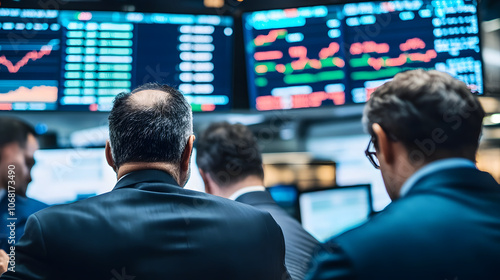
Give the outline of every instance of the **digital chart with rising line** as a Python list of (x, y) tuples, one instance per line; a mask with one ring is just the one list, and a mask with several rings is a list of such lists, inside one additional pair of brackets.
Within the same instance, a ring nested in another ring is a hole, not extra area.
[(50, 40), (32, 40), (27, 44), (23, 44), (13, 45), (4, 41), (0, 41), (1, 48), (0, 55), (0, 75), (3, 77), (0, 81), (0, 104), (1, 109), (6, 110), (12, 109), (12, 104), (21, 103), (56, 103), (58, 95), (58, 71), (59, 59), (58, 55), (60, 39), (52, 39)]
[(16, 73), (23, 67), (27, 65), (30, 60), (35, 61), (47, 55), (47, 56), (51, 54), (53, 46), (49, 43), (49, 44), (42, 46), (42, 47), (39, 51), (35, 50), (29, 52), (20, 60), (15, 63), (15, 64), (11, 61), (5, 57), (5, 55), (0, 56), (0, 64), (1, 64), (6, 67), (8, 72), (11, 73)]

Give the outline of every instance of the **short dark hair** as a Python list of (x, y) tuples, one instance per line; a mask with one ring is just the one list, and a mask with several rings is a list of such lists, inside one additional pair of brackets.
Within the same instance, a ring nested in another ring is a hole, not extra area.
[(394, 78), (377, 89), (368, 101), (364, 110), (363, 121), (366, 131), (377, 141), (371, 125), (377, 122), (392, 140), (400, 141), (409, 152), (409, 156), (412, 161), (421, 160), (425, 162), (453, 156), (475, 159), (482, 127), (482, 121), (485, 114), (476, 96), (471, 93), (466, 84), (445, 73), (434, 70), (428, 71), (418, 69), (397, 74)]
[(14, 142), (18, 143), (21, 148), (25, 148), (26, 146), (28, 135), (31, 134), (34, 136), (38, 136), (33, 126), (22, 120), (17, 118), (1, 116), (0, 119), (0, 149), (6, 145)]
[(262, 164), (262, 157), (255, 137), (249, 128), (241, 124), (230, 124), (226, 122), (212, 123), (198, 138), (196, 142), (196, 162), (199, 168), (205, 172), (209, 173), (214, 181), (221, 186), (229, 186), (242, 180), (251, 175), (257, 176), (263, 179), (264, 175)]
[[(121, 93), (116, 96), (109, 118), (110, 143), (114, 162), (117, 167), (128, 162), (167, 162), (176, 163), (180, 162), (184, 149), (189, 137), (193, 132), (191, 106), (180, 92), (171, 86), (154, 83), (149, 83), (141, 86), (129, 93)], [(158, 91), (158, 98), (146, 106), (139, 104), (130, 98), (135, 94), (144, 90)]]

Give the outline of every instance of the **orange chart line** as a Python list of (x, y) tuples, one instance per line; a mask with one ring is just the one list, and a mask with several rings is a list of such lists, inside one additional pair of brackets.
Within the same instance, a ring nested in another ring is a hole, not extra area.
[(254, 55), (255, 60), (259, 61), (266, 60), (275, 60), (280, 59), (283, 57), (283, 53), (280, 51), (267, 51), (265, 52), (256, 52)]
[(350, 48), (350, 53), (353, 55), (358, 55), (364, 53), (388, 53), (390, 49), (390, 47), (387, 43), (383, 43), (377, 44), (376, 42), (372, 41), (365, 41), (367, 42), (359, 43), (353, 43)]
[(368, 58), (368, 64), (376, 70), (378, 71), (383, 67), (393, 67), (402, 66), (408, 62), (408, 59), (413, 62), (425, 62), (427, 63), (438, 56), (435, 50), (427, 50), (426, 53), (418, 53), (402, 54), (396, 58), (386, 58), (388, 59), (380, 58)]
[[(304, 70), (306, 65), (309, 64), (313, 68), (318, 69), (322, 69), (322, 64), (320, 60), (316, 59), (309, 59), (307, 56), (307, 48), (304, 46), (295, 46), (289, 48), (289, 53), (290, 57), (298, 58), (299, 59), (291, 62), (291, 66), (293, 70)], [(334, 56), (340, 49), (340, 45), (332, 41), (327, 48), (322, 48), (319, 54), (319, 58), (323, 60)], [(341, 68), (345, 66), (344, 60), (340, 59), (334, 59), (333, 64)], [(276, 66), (283, 69), (283, 66), (278, 65)], [(278, 69), (277, 70), (278, 72), (282, 72)]]
[[(318, 55), (320, 59), (310, 59), (307, 55), (308, 49), (304, 46), (293, 46), (288, 49), (289, 57), (298, 59), (292, 61), (288, 64), (280, 64), (272, 65), (260, 64), (255, 67), (256, 73), (261, 74), (268, 72), (270, 67), (274, 67), (277, 72), (282, 73), (287, 72), (287, 68), (291, 72), (305, 69), (307, 65), (315, 69), (322, 69), (326, 64), (326, 67), (335, 66), (341, 68), (345, 67), (345, 62), (343, 59), (333, 56), (340, 51), (340, 45), (335, 42), (331, 42), (328, 47), (322, 48)], [(284, 55), (281, 51), (273, 50), (275, 51), (258, 52), (253, 55), (256, 61), (281, 59)]]
[(1, 64), (7, 67), (8, 71), (11, 73), (16, 73), (29, 62), (29, 60), (35, 61), (41, 58), (46, 55), (50, 55), (50, 54), (52, 50), (52, 46), (48, 45), (44, 45), (39, 51), (34, 50), (29, 52), (20, 60), (14, 65), (13, 63), (4, 56), (0, 56), (0, 64)]
[(255, 45), (257, 46), (261, 46), (267, 43), (271, 43), (276, 41), (277, 40), (279, 36), (283, 36), (287, 34), (287, 30), (285, 29), (278, 29), (276, 30), (272, 30), (266, 35), (258, 35), (254, 40)]
[(406, 51), (413, 50), (421, 49), (425, 49), (426, 45), (424, 41), (422, 39), (418, 38), (411, 38), (413, 39), (409, 39), (404, 43), (400, 44), (400, 50), (404, 52)]

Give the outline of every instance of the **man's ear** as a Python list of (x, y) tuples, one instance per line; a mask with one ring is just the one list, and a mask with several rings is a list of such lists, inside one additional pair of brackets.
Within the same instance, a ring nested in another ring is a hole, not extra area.
[(204, 184), (204, 188), (206, 193), (213, 194), (213, 187), (210, 183), (209, 176), (209, 174), (205, 172), (200, 168), (198, 168), (199, 172)]
[(393, 144), (386, 133), (378, 123), (374, 123), (372, 126), (373, 131), (377, 137), (376, 141), (377, 145), (376, 150), (377, 148), (377, 156), (381, 162), (383, 161), (388, 164), (392, 164), (395, 160), (395, 152)]
[(112, 155), (111, 148), (109, 140), (107, 140), (106, 143), (105, 150), (105, 154), (108, 165), (116, 172), (118, 172), (117, 171)]
[(221, 191), (221, 189), (219, 185), (214, 181), (209, 172), (205, 172), (199, 168), (200, 174), (204, 183), (205, 187), (205, 191), (206, 193), (218, 196), (224, 197)]
[(181, 155), (180, 170), (181, 174), (187, 174), (189, 170), (190, 161), (192, 153), (195, 137), (194, 135), (191, 135), (188, 140), (183, 152), (182, 157)]

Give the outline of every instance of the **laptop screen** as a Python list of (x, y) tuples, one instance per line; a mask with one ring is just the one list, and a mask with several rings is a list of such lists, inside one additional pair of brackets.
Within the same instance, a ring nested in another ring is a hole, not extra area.
[(300, 209), (302, 225), (305, 229), (321, 242), (323, 242), (334, 236), (359, 225), (367, 220), (372, 211), (372, 205), (370, 191), (370, 185), (359, 185), (357, 186), (341, 187), (318, 190), (302, 193), (299, 198)]

